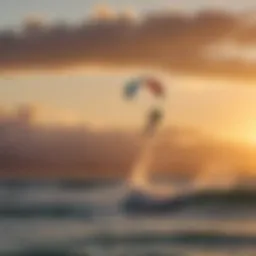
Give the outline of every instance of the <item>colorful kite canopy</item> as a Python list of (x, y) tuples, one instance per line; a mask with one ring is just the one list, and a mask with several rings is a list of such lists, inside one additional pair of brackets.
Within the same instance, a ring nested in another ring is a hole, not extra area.
[[(134, 98), (138, 93), (141, 89), (145, 89), (149, 91), (154, 97), (155, 99), (162, 98), (165, 96), (165, 92), (163, 84), (157, 79), (153, 77), (145, 77), (141, 78), (136, 78), (131, 80), (127, 83), (125, 85), (124, 90), (124, 94), (125, 98), (130, 99)], [(154, 100), (152, 103), (154, 107), (151, 109), (147, 117), (147, 122), (145, 130), (146, 135), (147, 134), (152, 134), (158, 126), (164, 115), (162, 111), (163, 110), (160, 110), (159, 106), (154, 106), (154, 103), (158, 105), (162, 103), (158, 101), (154, 102)]]
[(124, 95), (128, 98), (131, 98), (135, 96), (139, 90), (141, 85), (141, 81), (138, 79), (134, 79), (130, 81), (126, 84), (124, 91)]
[(150, 77), (145, 77), (147, 78), (141, 78), (133, 79), (126, 84), (125, 86), (124, 95), (128, 98), (133, 98), (139, 91), (139, 90), (143, 88), (143, 87), (151, 92), (154, 96), (159, 97), (164, 96), (165, 92), (164, 93), (164, 88), (161, 82), (158, 80), (154, 78)]
[(145, 86), (147, 86), (149, 90), (151, 90), (152, 93), (157, 96), (164, 96), (164, 90), (163, 86), (160, 81), (159, 81), (154, 78), (147, 78), (145, 82)]

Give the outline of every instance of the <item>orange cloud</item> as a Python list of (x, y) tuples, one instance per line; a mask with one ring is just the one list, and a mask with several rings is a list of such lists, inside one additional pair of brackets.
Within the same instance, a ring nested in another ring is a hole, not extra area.
[(117, 17), (117, 13), (111, 8), (107, 5), (97, 5), (94, 10), (92, 16), (93, 19), (102, 20), (106, 20), (115, 19)]
[(256, 44), (248, 45), (245, 46), (235, 42), (236, 41), (226, 41), (228, 42), (223, 42), (215, 44), (206, 49), (206, 56), (213, 61), (221, 61), (219, 62), (228, 61), (238, 61), (253, 65), (254, 64), (255, 66), (256, 62)]
[[(23, 113), (17, 116), (5, 114), (5, 118), (0, 118), (0, 177), (22, 177), (26, 176), (39, 177), (107, 177), (125, 177), (129, 175), (142, 146), (142, 140), (135, 133), (113, 130), (96, 130), (87, 126), (67, 126), (60, 123), (53, 126), (45, 126), (33, 123), (29, 117), (34, 116), (35, 110), (27, 105), (18, 108), (16, 113)], [(211, 138), (195, 130), (171, 127), (160, 134), (152, 159), (150, 170), (159, 174), (163, 173), (179, 179), (193, 179), (198, 176), (198, 182), (204, 182), (211, 174), (205, 173), (208, 167), (224, 163), (232, 167), (231, 172), (237, 177), (255, 179), (256, 173), (255, 149), (245, 145), (228, 143)], [(221, 176), (223, 171), (216, 170), (216, 175)]]
[(184, 74), (207, 76), (215, 76), (237, 78), (255, 78), (256, 63), (249, 63), (241, 59), (223, 59), (219, 61), (213, 60), (204, 54), (206, 49), (224, 38), (232, 40), (242, 45), (246, 43), (255, 44), (256, 40), (256, 24), (244, 25), (244, 20), (241, 20), (241, 16), (219, 11), (201, 11), (193, 16), (176, 12), (156, 14), (151, 14), (140, 20), (132, 19), (130, 14), (122, 15), (105, 6), (96, 8), (93, 18), (82, 24), (75, 26), (63, 24), (57, 24), (50, 26), (42, 26), (38, 20), (32, 20), (23, 32), (4, 31), (0, 35), (0, 72), (17, 72), (23, 70), (50, 70), (65, 69), (83, 66), (126, 67), (150, 67), (163, 69)]

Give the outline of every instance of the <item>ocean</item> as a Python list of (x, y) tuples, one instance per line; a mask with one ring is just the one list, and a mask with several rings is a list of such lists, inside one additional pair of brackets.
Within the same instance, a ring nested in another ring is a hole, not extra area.
[(60, 180), (17, 180), (0, 180), (0, 256), (17, 255), (73, 256), (77, 255), (92, 256), (147, 256), (243, 256), (256, 256), (256, 191), (238, 188), (227, 191), (216, 190), (196, 192), (185, 195), (174, 196), (158, 204), (156, 198), (151, 202), (149, 197), (139, 195), (128, 186), (125, 181), (115, 180), (88, 180), (82, 181)]

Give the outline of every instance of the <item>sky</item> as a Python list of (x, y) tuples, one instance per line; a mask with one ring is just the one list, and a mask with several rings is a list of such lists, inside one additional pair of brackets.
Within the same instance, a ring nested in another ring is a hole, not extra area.
[(35, 14), (51, 19), (58, 20), (67, 20), (76, 21), (87, 16), (96, 5), (106, 4), (118, 8), (132, 8), (141, 12), (153, 11), (157, 9), (170, 8), (180, 8), (193, 11), (199, 8), (222, 8), (234, 10), (243, 10), (250, 9), (255, 6), (255, 2), (252, 0), (246, 0), (242, 1), (238, 0), (230, 0), (222, 1), (218, 0), (214, 1), (206, 0), (197, 0), (193, 1), (189, 0), (146, 0), (110, 0), (106, 1), (88, 0), (46, 0), (42, 1), (38, 0), (23, 0), (18, 3), (17, 0), (0, 0), (0, 4), (1, 8), (0, 13), (1, 26), (17, 25), (23, 19), (28, 15)]
[[(173, 49), (166, 48), (168, 53), (175, 53), (176, 48), (184, 55), (176, 56), (173, 63), (166, 59), (164, 50), (169, 41), (161, 45), (163, 35), (160, 30), (159, 42), (155, 42), (153, 36), (158, 30), (153, 27), (147, 30), (152, 22), (160, 22), (160, 29), (164, 24), (172, 21), (149, 19), (142, 29), (152, 42), (148, 51), (134, 48), (138, 47), (129, 39), (129, 46), (121, 45), (121, 50), (112, 46), (106, 38), (115, 38), (116, 33), (137, 31), (129, 22), (128, 28), (121, 28), (119, 32), (112, 32), (111, 27), (101, 34), (101, 24), (96, 25), (95, 32), (99, 37), (95, 45), (92, 38), (87, 49), (91, 62), (86, 59), (79, 60), (78, 65), (85, 60), (85, 66), (74, 71), (72, 63), (68, 56), (70, 49), (67, 40), (53, 41), (48, 42), (44, 37), (44, 32), (38, 28), (39, 37), (46, 41), (39, 45), (41, 50), (37, 52), (36, 48), (24, 46), (23, 38), (18, 38), (17, 44), (21, 44), (14, 50), (0, 41), (0, 52), (3, 58), (0, 62), (0, 71), (4, 72), (0, 77), (0, 96), (1, 108), (9, 110), (23, 103), (34, 104), (38, 110), (39, 123), (86, 124), (102, 128), (129, 127), (140, 129), (145, 120), (145, 112), (154, 100), (148, 95), (142, 95), (140, 99), (132, 104), (126, 102), (122, 97), (122, 87), (132, 77), (145, 73), (158, 77), (167, 89), (168, 99), (165, 106), (166, 114), (164, 125), (181, 125), (195, 127), (213, 134), (239, 140), (244, 140), (256, 143), (256, 81), (248, 81), (246, 77), (256, 73), (247, 66), (234, 66), (234, 72), (230, 72), (229, 64), (210, 63), (208, 71), (208, 65), (197, 66), (200, 60), (192, 54), (194, 50), (191, 46), (179, 42), (184, 42), (183, 36), (187, 36), (197, 48), (197, 40), (186, 31), (179, 35)], [(252, 11), (256, 6), (253, 0), (235, 1), (194, 1), (184, 0), (178, 1), (156, 0), (114, 0), (110, 1), (76, 0), (21, 0), (18, 5), (16, 0), (0, 0), (0, 23), (2, 29), (16, 28), (21, 26), (26, 18), (33, 16), (50, 22), (54, 24), (59, 21), (75, 24), (89, 18), (91, 14), (96, 12), (101, 18), (102, 10), (108, 13), (115, 13), (125, 8), (132, 10), (140, 16), (168, 9), (173, 10), (179, 9), (190, 11), (201, 9), (223, 8), (229, 11)], [(65, 50), (65, 72), (59, 72), (58, 67), (54, 54), (56, 46)], [(239, 34), (233, 36), (242, 44), (250, 39), (254, 45), (254, 40)], [(136, 49), (138, 61), (123, 52), (122, 47), (129, 53), (130, 49)], [(217, 30), (211, 35), (216, 39), (223, 36), (218, 34), (221, 26), (217, 23), (212, 28)], [(24, 35), (27, 40), (33, 40), (33, 32), (25, 30)], [(220, 21), (228, 27), (232, 19), (227, 16), (227, 21), (221, 17)], [(195, 20), (195, 30), (201, 40), (204, 40), (196, 26)], [(178, 73), (168, 69), (170, 65), (174, 70), (177, 65)], [(211, 76), (212, 73), (220, 75), (224, 73), (224, 77)], [(49, 52), (49, 56), (44, 59), (44, 52)], [(177, 29), (183, 29), (182, 20)], [(98, 8), (94, 9), (98, 6), (106, 5), (110, 7)], [(243, 53), (240, 54), (239, 61), (243, 61)], [(39, 55), (38, 59), (33, 56), (34, 52)], [(131, 62), (140, 67), (129, 66)], [(79, 46), (79, 35), (75, 45)], [(72, 47), (71, 54), (77, 55)], [(98, 63), (103, 63), (100, 68), (96, 67)], [(119, 24), (117, 20), (110, 26)], [(187, 58), (185, 65), (180, 63)], [(186, 58), (186, 46), (189, 50)], [(234, 79), (238, 73), (240, 79)], [(158, 55), (153, 55), (155, 48)], [(137, 36), (137, 40), (145, 40)], [(194, 61), (191, 65), (189, 57)], [(207, 19), (207, 14), (201, 20)], [(147, 49), (145, 44), (141, 47)], [(98, 42), (103, 38), (103, 43)], [(98, 51), (102, 54), (99, 58)], [(146, 67), (148, 62), (151, 67)], [(148, 59), (146, 53), (150, 54)], [(19, 53), (20, 48), (23, 52)]]

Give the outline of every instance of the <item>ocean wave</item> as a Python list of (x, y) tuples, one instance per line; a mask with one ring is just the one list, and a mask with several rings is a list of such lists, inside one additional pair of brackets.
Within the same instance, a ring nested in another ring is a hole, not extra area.
[(224, 191), (216, 190), (195, 192), (190, 194), (186, 194), (174, 197), (164, 197), (164, 198), (152, 196), (142, 191), (135, 190), (130, 192), (122, 204), (122, 208), (126, 214), (153, 214), (178, 213), (192, 210), (200, 210), (213, 215), (219, 215), (224, 217), (226, 212), (230, 219), (230, 213), (238, 214), (239, 213), (246, 213), (256, 214), (256, 190), (243, 190), (235, 189), (233, 190), (222, 190)]
[(77, 218), (90, 219), (93, 215), (92, 208), (88, 205), (72, 205), (64, 203), (62, 204), (58, 203), (50, 204), (43, 203), (45, 204), (35, 205), (34, 204), (28, 205), (11, 205), (6, 204), (0, 206), (0, 217), (3, 218), (48, 218), (46, 217), (53, 218)]
[(103, 245), (107, 246), (116, 244), (129, 245), (133, 245), (137, 244), (141, 245), (145, 244), (168, 244), (170, 243), (175, 245), (182, 244), (180, 245), (203, 246), (210, 246), (219, 247), (228, 246), (228, 247), (232, 246), (241, 248), (242, 247), (252, 247), (256, 249), (256, 236), (243, 235), (235, 234), (228, 234), (220, 232), (204, 231), (205, 232), (193, 231), (182, 231), (184, 232), (170, 233), (171, 234), (165, 233), (162, 234), (157, 232), (153, 233), (127, 234), (125, 235), (101, 234), (89, 239), (83, 242), (89, 244), (95, 243), (93, 244)]
[[(232, 234), (234, 235), (208, 231), (210, 232), (192, 232), (168, 233), (147, 233), (119, 235), (104, 233), (98, 234), (93, 237), (69, 242), (64, 244), (56, 244), (56, 246), (39, 246), (21, 249), (19, 252), (0, 255), (21, 256), (71, 256), (78, 255), (83, 256), (100, 255), (98, 256), (107, 255), (138, 255), (142, 256), (155, 255), (171, 256), (210, 255), (234, 255), (234, 249), (237, 252), (243, 252), (241, 255), (245, 252), (255, 252), (256, 248), (256, 237)], [(249, 253), (245, 255), (256, 255)], [(157, 253), (152, 254), (153, 250)], [(200, 255), (199, 251), (204, 252)], [(141, 253), (135, 253), (139, 251)]]
[[(0, 256), (74, 256), (74, 254), (69, 252), (58, 250), (42, 250), (38, 249), (40, 250), (29, 250), (17, 252), (6, 252), (0, 253)], [(87, 256), (85, 253), (84, 255), (80, 255), (83, 256)]]
[(90, 179), (88, 180), (65, 180), (58, 182), (58, 187), (60, 187), (66, 190), (89, 189), (112, 187), (118, 184), (118, 181), (114, 180), (98, 179)]
[[(190, 254), (178, 253), (173, 253), (169, 251), (167, 252), (163, 252), (155, 254), (153, 254), (147, 251), (147, 250), (136, 252), (136, 250), (127, 248), (125, 252), (124, 253), (122, 249), (121, 252), (114, 250), (109, 251), (111, 252), (107, 252), (107, 250), (96, 249), (87, 251), (87, 250), (83, 251), (77, 250), (70, 250), (72, 251), (67, 250), (43, 249), (38, 249), (26, 250), (18, 252), (8, 253), (0, 253), (0, 256), (105, 256), (109, 255), (114, 256), (128, 256), (132, 255), (137, 256), (156, 256), (154, 255), (163, 256), (190, 256)], [(223, 254), (219, 256), (224, 256)]]
[(43, 188), (47, 189), (52, 188), (56, 188), (66, 190), (88, 190), (96, 188), (112, 187), (117, 184), (118, 184), (119, 181), (113, 179), (109, 180), (103, 179), (67, 179), (47, 180), (25, 179), (0, 179), (0, 188), (4, 189), (15, 190), (23, 190), (35, 188), (36, 189)]

